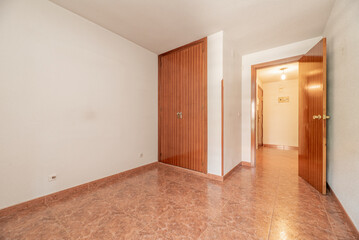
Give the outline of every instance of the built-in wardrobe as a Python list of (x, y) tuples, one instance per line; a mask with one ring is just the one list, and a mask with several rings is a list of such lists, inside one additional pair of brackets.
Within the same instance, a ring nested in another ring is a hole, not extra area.
[(158, 104), (159, 124), (158, 128), (159, 134), (159, 161), (165, 163), (205, 173), (207, 173), (207, 39), (205, 38), (160, 55), (158, 56), (159, 80), (159, 98)]

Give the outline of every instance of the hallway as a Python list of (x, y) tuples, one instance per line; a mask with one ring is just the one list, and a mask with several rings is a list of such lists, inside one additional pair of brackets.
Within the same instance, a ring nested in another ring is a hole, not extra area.
[(56, 199), (36, 208), (27, 209), (7, 215), (0, 216), (0, 239), (164, 239), (303, 239), (356, 239), (339, 207), (331, 195), (323, 196), (297, 176), (297, 150), (279, 150), (268, 148), (260, 148), (257, 155), (257, 168), (239, 167), (222, 183), (202, 178), (176, 168), (159, 163), (139, 173), (129, 175), (102, 186), (95, 186), (62, 199)]

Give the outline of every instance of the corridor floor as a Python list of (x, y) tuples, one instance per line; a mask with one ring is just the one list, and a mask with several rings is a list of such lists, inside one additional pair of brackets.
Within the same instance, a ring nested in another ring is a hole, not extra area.
[(344, 214), (331, 195), (323, 196), (297, 176), (297, 151), (262, 148), (258, 151), (257, 168), (239, 167), (223, 182), (209, 180), (163, 164), (156, 164), (152, 168), (120, 178), (112, 182), (60, 200), (55, 200), (41, 206), (16, 212), (11, 215), (0, 216), (0, 239), (105, 239), (217, 239), (302, 239), (357, 239), (354, 232), (346, 221)]

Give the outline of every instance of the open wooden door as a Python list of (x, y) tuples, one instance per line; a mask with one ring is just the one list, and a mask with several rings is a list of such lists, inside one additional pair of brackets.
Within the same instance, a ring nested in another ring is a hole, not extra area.
[(304, 55), (299, 61), (299, 136), (299, 176), (305, 180), (320, 192), (326, 195), (326, 121), (328, 117), (326, 111), (326, 39), (324, 38)]

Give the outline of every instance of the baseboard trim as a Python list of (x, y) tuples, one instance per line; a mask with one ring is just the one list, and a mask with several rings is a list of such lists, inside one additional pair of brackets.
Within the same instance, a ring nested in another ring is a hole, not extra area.
[(63, 190), (50, 194), (46, 195), (24, 202), (15, 205), (0, 209), (0, 216), (4, 216), (9, 215), (14, 212), (29, 208), (34, 208), (38, 207), (42, 205), (47, 205), (51, 203), (74, 195), (79, 194), (90, 191), (104, 185), (117, 180), (124, 177), (144, 170), (153, 168), (159, 162), (155, 162), (148, 164), (132, 169), (112, 175), (99, 179), (86, 183), (79, 185)]
[(243, 161), (241, 162), (241, 166), (248, 167), (252, 167), (251, 162), (247, 162)]
[(74, 195), (84, 193), (100, 187), (115, 181), (119, 179), (138, 172), (155, 167), (156, 165), (161, 164), (171, 167), (175, 168), (182, 171), (213, 180), (224, 182), (223, 181), (227, 178), (234, 172), (234, 170), (241, 166), (247, 167), (251, 167), (251, 163), (242, 161), (238, 164), (230, 171), (224, 176), (220, 176), (213, 174), (207, 173), (207, 174), (188, 169), (183, 168), (176, 166), (164, 163), (159, 162), (155, 162), (122, 172), (109, 176), (76, 186), (37, 198), (24, 202), (15, 205), (0, 209), (0, 217), (3, 216), (9, 215), (14, 212), (24, 210), (22, 209), (35, 208), (41, 206), (50, 204), (53, 202), (70, 197)]
[(207, 178), (218, 181), (222, 181), (223, 183), (224, 179), (223, 176), (221, 176), (213, 174), (207, 173)]
[(195, 175), (199, 176), (213, 180), (219, 181), (223, 181), (223, 177), (218, 175), (208, 173), (204, 173), (200, 172), (185, 168), (169, 164), (161, 162), (158, 163), (174, 168), (177, 170), (178, 170)]
[(242, 165), (242, 162), (239, 163), (226, 174), (223, 176), (224, 180), (228, 178), (229, 176), (233, 174), (234, 171)]
[(223, 180), (227, 179), (236, 169), (242, 166), (245, 167), (251, 167), (251, 163), (250, 162), (246, 162), (242, 161), (239, 163), (226, 174), (225, 175), (223, 178)]
[(178, 170), (182, 171), (199, 176), (213, 180), (219, 181), (223, 181), (222, 182), (231, 175), (234, 171), (236, 169), (241, 166), (246, 167), (251, 167), (251, 164), (252, 163), (243, 161), (238, 164), (226, 174), (223, 176), (207, 173), (207, 174), (199, 172), (189, 169), (184, 168), (177, 166), (165, 163), (159, 162), (159, 164), (162, 164), (171, 167), (175, 168)]
[(274, 148), (282, 150), (297, 150), (300, 148), (293, 146), (282, 145), (268, 144), (263, 144), (263, 147)]
[(346, 220), (349, 224), (353, 231), (356, 232), (357, 237), (359, 240), (359, 232), (358, 230), (349, 216), (341, 203), (332, 189), (328, 183), (327, 182), (327, 187), (328, 191), (332, 194), (335, 201), (337, 202), (345, 216)]

